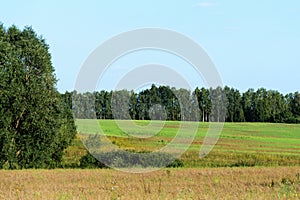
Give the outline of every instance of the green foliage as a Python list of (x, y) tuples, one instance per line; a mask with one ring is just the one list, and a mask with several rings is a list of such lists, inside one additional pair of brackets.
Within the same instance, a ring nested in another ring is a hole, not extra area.
[(167, 165), (168, 168), (180, 168), (184, 167), (184, 162), (183, 161), (179, 159), (175, 159), (171, 164)]
[[(183, 167), (184, 165), (182, 160), (176, 159), (170, 154), (157, 152), (153, 153), (147, 152), (138, 152), (140, 153), (134, 152), (124, 151), (118, 150), (120, 151), (102, 152), (94, 152), (93, 154), (89, 153), (84, 156), (80, 159), (80, 168), (106, 168), (107, 166), (112, 167), (121, 168), (125, 168), (140, 167), (144, 168), (151, 167), (172, 167), (170, 168)], [(101, 163), (105, 161), (105, 164)]]
[(3, 167), (11, 169), (28, 168), (46, 168), (58, 166), (62, 158), (62, 152), (70, 143), (76, 133), (72, 113), (64, 103), (55, 87), (56, 82), (49, 52), (49, 48), (42, 37), (38, 37), (31, 27), (27, 27), (22, 31), (13, 26), (6, 30), (1, 24), (0, 29), (0, 128), (0, 168)]
[(277, 91), (260, 88), (258, 90), (250, 89), (242, 94), (236, 89), (225, 86), (224, 88), (219, 87), (207, 89), (203, 88), (199, 89), (198, 87), (192, 92), (185, 89), (170, 88), (169, 86), (161, 86), (157, 87), (153, 84), (150, 89), (143, 90), (138, 93), (124, 90), (118, 91), (98, 91), (91, 93), (89, 92), (83, 93), (72, 92), (73, 96), (73, 108), (76, 118), (81, 119), (89, 119), (93, 118), (102, 119), (111, 119), (156, 120), (189, 121), (200, 121), (204, 122), (215, 121), (238, 122), (260, 122), (283, 123), (300, 123), (300, 94), (297, 92), (284, 95)]
[(83, 168), (108, 168), (108, 167), (95, 158), (93, 155), (88, 152), (85, 156), (81, 157), (80, 162), (80, 167)]

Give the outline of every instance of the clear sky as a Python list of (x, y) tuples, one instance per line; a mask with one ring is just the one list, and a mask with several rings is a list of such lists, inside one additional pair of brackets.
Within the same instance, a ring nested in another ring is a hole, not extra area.
[[(81, 66), (89, 54), (100, 44), (109, 38), (122, 32), (145, 27), (156, 27), (170, 29), (186, 35), (198, 43), (204, 48), (215, 64), (222, 78), (225, 85), (244, 91), (250, 88), (256, 89), (260, 87), (278, 90), (283, 93), (300, 91), (300, 1), (296, 0), (277, 1), (273, 0), (247, 0), (243, 1), (233, 0), (216, 0), (212, 1), (190, 0), (181, 1), (161, 0), (143, 1), (139, 0), (115, 1), (117, 0), (103, 1), (90, 0), (84, 1), (42, 1), (34, 0), (22, 1), (10, 0), (1, 2), (0, 20), (6, 28), (14, 24), (20, 29), (29, 24), (39, 35), (43, 35), (49, 45), (56, 76), (59, 80), (57, 86), (60, 92), (73, 90), (76, 78)], [(166, 63), (171, 59), (165, 56)]]

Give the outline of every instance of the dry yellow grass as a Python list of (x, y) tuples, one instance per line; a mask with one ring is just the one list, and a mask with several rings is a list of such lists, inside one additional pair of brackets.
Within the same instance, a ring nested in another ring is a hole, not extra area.
[(35, 170), (5, 171), (0, 171), (0, 199), (88, 199), (299, 199), (300, 191), (299, 179), (300, 167), (282, 167), (270, 168), (261, 167), (259, 168), (217, 168), (195, 169), (165, 169), (150, 173), (140, 174), (134, 174), (126, 173), (110, 169), (83, 170), (75, 169)]

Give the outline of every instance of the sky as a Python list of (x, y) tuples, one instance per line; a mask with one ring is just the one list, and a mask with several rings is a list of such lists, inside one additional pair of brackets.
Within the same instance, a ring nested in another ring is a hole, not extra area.
[[(206, 1), (196, 0), (174, 1), (168, 0), (160, 1), (156, 0), (142, 1), (136, 0), (118, 1), (114, 0), (104, 1), (89, 0), (85, 1), (41, 1), (35, 0), (21, 1), (11, 0), (1, 2), (0, 21), (6, 28), (14, 24), (21, 29), (25, 26), (32, 26), (38, 35), (42, 35), (49, 45), (56, 76), (58, 80), (57, 87), (60, 92), (73, 90), (80, 69), (87, 58), (98, 46), (112, 37), (124, 32), (140, 28), (153, 27), (172, 30), (187, 36), (199, 44), (207, 53), (215, 65), (222, 79), (223, 84), (244, 91), (250, 88), (256, 89), (262, 87), (279, 91), (283, 93), (295, 92), (300, 90), (300, 1), (294, 0), (279, 1), (273, 0), (253, 0), (249, 1), (223, 0)], [(122, 57), (112, 64), (111, 70), (98, 84), (98, 89), (111, 89), (113, 85), (112, 80), (116, 82), (134, 66), (150, 63), (161, 63), (172, 66), (187, 79), (195, 86), (205, 87), (205, 83), (197, 78), (192, 71), (187, 70), (190, 66), (176, 56), (160, 52), (144, 51)]]

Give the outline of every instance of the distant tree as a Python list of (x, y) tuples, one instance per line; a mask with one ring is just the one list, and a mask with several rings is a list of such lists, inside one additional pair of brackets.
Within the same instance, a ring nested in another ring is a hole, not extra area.
[(245, 120), (244, 112), (242, 104), (242, 97), (239, 91), (238, 90), (234, 90), (234, 102), (235, 106), (234, 117), (234, 122), (244, 122)]
[(256, 118), (254, 110), (255, 106), (255, 94), (254, 89), (248, 89), (244, 94), (243, 92), (242, 99), (242, 103), (245, 119), (245, 121), (250, 122), (255, 122), (257, 120), (257, 116)]
[(226, 114), (226, 94), (223, 88), (219, 87), (215, 88), (210, 88), (210, 95), (211, 105), (210, 120), (208, 121), (217, 122), (225, 122)]
[(224, 87), (226, 94), (226, 104), (227, 110), (226, 117), (226, 121), (231, 122), (235, 121), (234, 120), (234, 97), (233, 90), (226, 86), (225, 85), (225, 89)]
[(103, 110), (104, 114), (102, 115), (104, 115), (104, 119), (111, 119), (113, 118), (112, 113), (111, 105), (112, 93), (114, 92), (110, 91), (111, 92), (106, 91), (104, 94), (104, 106)]
[(177, 98), (174, 92), (174, 87), (173, 89), (168, 86), (159, 86), (159, 92), (162, 105), (166, 112), (167, 118), (167, 120), (179, 120), (180, 112), (180, 106)]
[(104, 96), (102, 95), (102, 91), (100, 92), (96, 91), (93, 93), (95, 101), (95, 106), (96, 118), (99, 119), (103, 119), (103, 112)]
[(300, 117), (300, 94), (299, 92), (295, 92), (293, 95), (293, 97), (291, 103), (291, 111), (296, 118)]
[(162, 106), (162, 102), (160, 96), (158, 88), (153, 84), (152, 84), (150, 89), (149, 90), (148, 96), (149, 110), (149, 117), (153, 120), (161, 120), (165, 117), (164, 114), (164, 110)]
[(149, 119), (149, 115), (148, 110), (149, 112), (149, 106), (147, 102), (148, 98), (147, 95), (148, 91), (147, 90), (145, 91), (141, 91), (138, 96), (137, 103), (137, 111), (138, 119), (141, 120), (145, 120)]
[(201, 112), (200, 116), (201, 116), (203, 122), (205, 122), (209, 121), (209, 116), (211, 112), (211, 104), (210, 93), (209, 89), (207, 89), (203, 87), (200, 89), (197, 87), (194, 92), (197, 98), (199, 106), (199, 108)]
[(62, 100), (63, 99), (56, 89), (56, 79), (54, 75), (54, 69), (51, 63), (51, 57), (49, 53), (49, 48), (42, 37), (38, 37), (34, 31), (30, 27), (20, 30), (14, 26), (6, 30), (1, 24), (0, 27), (0, 126), (0, 168), (18, 169), (21, 168), (46, 168), (58, 166), (62, 158), (63, 151), (70, 143), (76, 133), (72, 114), (67, 102)]
[(77, 91), (74, 91), (72, 97), (72, 106), (75, 118), (86, 119), (92, 119), (96, 118), (97, 112), (95, 108), (97, 101), (95, 101), (95, 96), (93, 93), (89, 92), (81, 93), (77, 93)]
[(244, 115), (244, 113), (242, 105), (242, 99), (241, 95), (239, 91), (234, 89), (235, 88), (230, 88), (226, 86), (225, 85), (224, 91), (225, 89), (226, 97), (226, 106), (227, 110), (226, 115), (226, 121), (231, 122), (241, 122), (245, 120)]
[(271, 90), (270, 89), (267, 93), (267, 95), (268, 101), (267, 99), (269, 110), (269, 116), (268, 121), (271, 122), (281, 122), (281, 123), (285, 121), (286, 114), (288, 111), (288, 107), (284, 98), (284, 96), (277, 91)]
[(285, 121), (291, 123), (300, 123), (300, 96), (299, 92), (294, 92), (296, 93), (290, 93), (284, 96), (287, 107), (286, 115), (284, 117)]
[(137, 98), (138, 100), (137, 94), (133, 91), (131, 91), (129, 103), (129, 113), (132, 120), (134, 120), (138, 119), (137, 112), (137, 103), (138, 105)]
[(175, 93), (177, 98), (180, 102), (180, 111), (177, 112), (177, 120), (190, 121), (191, 121), (192, 108), (191, 93), (189, 90), (180, 88), (182, 89), (174, 90), (174, 94)]
[(114, 91), (112, 94), (111, 104), (113, 113), (113, 118), (116, 119), (130, 119), (130, 115), (129, 112), (130, 108), (129, 105), (130, 101), (130, 97), (131, 95), (129, 91), (125, 90), (121, 90), (119, 91)]

